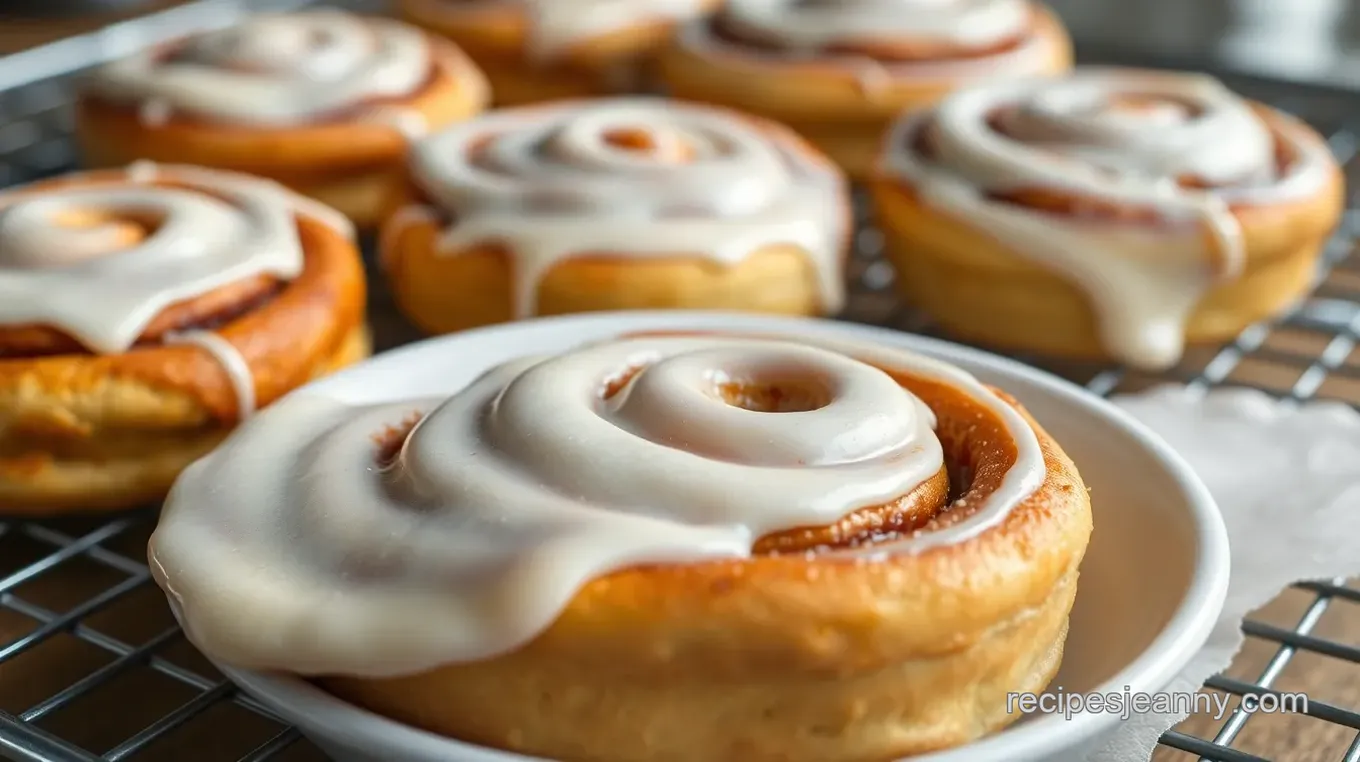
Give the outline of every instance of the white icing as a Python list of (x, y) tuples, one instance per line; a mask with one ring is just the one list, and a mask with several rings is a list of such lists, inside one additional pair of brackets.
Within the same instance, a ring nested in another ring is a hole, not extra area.
[(745, 31), (762, 38), (771, 38), (796, 49), (817, 50), (848, 43), (898, 43), (917, 40), (946, 42), (968, 48), (988, 47), (1014, 39), (1026, 31), (1032, 16), (1032, 4), (1026, 0), (732, 0), (722, 11), (723, 19), (734, 31)]
[(254, 377), (248, 363), (238, 350), (229, 341), (217, 334), (209, 331), (192, 331), (173, 335), (166, 338), (166, 343), (192, 345), (205, 351), (210, 354), (228, 377), (237, 403), (237, 419), (242, 420), (254, 415), (257, 405)]
[[(890, 503), (938, 473), (944, 461), (932, 411), (879, 366), (949, 384), (996, 416), (1015, 443), (1016, 459), (993, 493), (959, 520), (891, 542), (828, 552), (867, 560), (961, 543), (995, 527), (1042, 484), (1046, 468), (1037, 437), (1020, 414), (969, 375), (952, 366), (897, 350), (833, 343), (816, 346), (779, 338), (694, 336), (621, 339), (577, 348), (554, 357), (526, 358), (492, 369), (447, 399), (361, 406), (304, 391), (271, 406), (179, 478), (151, 543), (152, 562), (197, 646), (229, 664), (302, 673), (392, 675), (491, 657), (519, 647), (548, 626), (589, 580), (629, 566), (748, 558), (759, 537), (776, 531), (830, 524), (863, 507)], [(825, 405), (803, 412), (757, 412), (726, 403), (718, 388), (724, 383), (807, 384), (824, 393)], [(397, 430), (425, 412), (391, 464), (380, 463), (383, 433)], [(634, 368), (641, 368), (608, 399), (603, 391)]]
[[(1064, 276), (1086, 292), (1097, 315), (1102, 341), (1120, 361), (1154, 370), (1175, 364), (1183, 353), (1186, 321), (1210, 287), (1241, 275), (1246, 260), (1241, 228), (1229, 205), (1292, 198), (1318, 191), (1333, 164), (1325, 145), (1304, 127), (1282, 117), (1283, 128), (1276, 135), (1245, 102), (1211, 78), (1197, 75), (1089, 69), (1065, 78), (995, 83), (954, 93), (930, 112), (905, 115), (889, 133), (884, 169), (910, 182), (924, 202), (991, 233), (1035, 262)], [(1046, 190), (1126, 208), (1153, 209), (1161, 223), (1108, 223), (1046, 213), (988, 199), (988, 193)], [(933, 160), (917, 153), (914, 138), (927, 122), (933, 123)], [(1285, 141), (1298, 156), (1282, 174), (1277, 170), (1275, 140)], [(1176, 180), (1187, 176), (1226, 187), (1207, 191), (1182, 188)], [(997, 131), (988, 120), (1000, 115), (1007, 134)]]
[[(441, 248), (450, 253), (487, 242), (505, 243), (514, 255), (514, 302), (518, 317), (534, 315), (539, 281), (557, 262), (589, 251), (629, 257), (702, 256), (735, 265), (754, 251), (775, 244), (792, 244), (804, 249), (817, 269), (825, 310), (839, 311), (844, 299), (841, 264), (849, 226), (845, 183), (837, 170), (784, 135), (764, 131), (728, 112), (651, 98), (622, 98), (493, 112), (445, 129), (413, 147), (411, 162), (415, 180), (454, 220), (441, 239)], [(606, 136), (614, 132), (643, 132), (653, 143), (648, 151), (611, 145)]]
[[(63, 329), (95, 353), (117, 353), (129, 349), (153, 318), (170, 305), (262, 273), (289, 280), (302, 272), (303, 257), (294, 222), (297, 197), (276, 184), (241, 175), (181, 167), (161, 167), (161, 177), (189, 187), (149, 186), (146, 165), (140, 163), (127, 180), (31, 192), (21, 187), (0, 195), (0, 325), (44, 324)], [(152, 232), (133, 246), (121, 246), (118, 219), (131, 219), (151, 224)], [(62, 221), (72, 215), (94, 215), (79, 224)]]
[[(433, 66), (448, 58), (468, 81), (480, 82), (480, 77), (458, 53), (451, 59), (443, 48), (437, 50), (422, 31), (394, 21), (353, 16), (329, 9), (288, 14), (262, 14), (236, 26), (191, 37), (168, 57), (163, 51), (151, 49), (105, 65), (90, 80), (91, 91), (109, 99), (139, 103), (141, 117), (150, 124), (162, 124), (176, 112), (254, 126), (284, 126), (312, 122), (375, 99), (408, 97), (428, 80)], [(406, 133), (423, 131), (421, 115), (399, 106), (383, 105), (369, 109), (361, 118), (392, 125)]]
[(531, 61), (546, 63), (560, 56), (573, 46), (587, 40), (654, 21), (675, 22), (696, 18), (706, 13), (711, 4), (710, 0), (467, 0), (451, 3), (444, 0), (433, 0), (429, 5), (432, 13), (470, 23), (510, 8), (522, 11), (527, 16), (528, 38), (525, 54)]
[[(982, 75), (1011, 78), (1040, 73), (1052, 58), (1056, 41), (1031, 32), (1036, 5), (1028, 0), (772, 0), (728, 0), (717, 21), (735, 38), (774, 44), (778, 49), (750, 48), (718, 39), (710, 24), (692, 24), (681, 34), (682, 45), (699, 52), (739, 56), (749, 62), (782, 62), (812, 60), (846, 68), (867, 92), (877, 92), (901, 79)], [(964, 52), (1002, 46), (1011, 41), (1016, 42), (993, 55), (917, 61), (879, 61), (868, 54), (828, 53), (828, 49), (852, 49), (859, 47), (945, 44)]]
[[(298, 195), (273, 182), (249, 176), (194, 167), (162, 166), (141, 160), (127, 167), (121, 179), (43, 190), (21, 187), (0, 194), (0, 325), (48, 325), (65, 332), (95, 353), (114, 354), (129, 350), (155, 317), (171, 305), (260, 274), (291, 280), (303, 271), (304, 255), (294, 219), (300, 212), (353, 239), (354, 231), (348, 220), (331, 208)], [(246, 361), (231, 343), (211, 332), (193, 331), (166, 337), (168, 343), (191, 343), (209, 352), (230, 378), (241, 418), (251, 415), (256, 405), (253, 375)], [(146, 227), (150, 234), (129, 245), (123, 225), (128, 220)]]

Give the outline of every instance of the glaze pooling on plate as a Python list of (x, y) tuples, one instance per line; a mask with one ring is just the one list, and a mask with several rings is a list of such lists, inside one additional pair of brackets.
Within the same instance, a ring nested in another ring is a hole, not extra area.
[[(765, 129), (731, 112), (649, 98), (612, 98), (559, 105), (502, 110), (449, 127), (413, 147), (411, 172), (421, 189), (454, 220), (441, 235), (440, 248), (451, 254), (482, 244), (500, 244), (511, 251), (515, 317), (533, 316), (540, 279), (555, 265), (574, 256), (588, 254), (632, 258), (697, 256), (732, 265), (763, 248), (780, 244), (800, 247), (815, 268), (825, 310), (838, 311), (844, 302), (843, 254), (849, 231), (845, 183), (837, 170), (780, 128)], [(421, 217), (408, 212), (396, 218), (399, 222)], [(397, 236), (399, 223), (388, 227)]]
[[(1047, 468), (1035, 433), (1018, 412), (969, 375), (950, 365), (909, 353), (849, 343), (804, 344), (774, 337), (671, 336), (622, 339), (498, 365), (449, 398), (360, 406), (304, 391), (277, 403), (183, 475), (172, 492), (152, 542), (152, 563), (198, 647), (229, 664), (310, 674), (394, 675), (496, 656), (520, 646), (547, 628), (586, 582), (631, 565), (748, 558), (759, 537), (782, 530), (830, 524), (859, 509), (897, 499), (939, 473), (944, 458), (932, 411), (879, 367), (947, 384), (995, 415), (1015, 444), (1015, 459), (997, 489), (958, 520), (899, 540), (833, 552), (867, 560), (963, 542), (996, 526), (1043, 483)], [(732, 404), (719, 391), (725, 382), (784, 383), (792, 377), (819, 389), (820, 403), (788, 412), (763, 412)]]
[[(1210, 289), (1242, 274), (1246, 257), (1242, 228), (1233, 207), (1277, 203), (1314, 194), (1327, 183), (1333, 160), (1325, 144), (1303, 126), (1281, 115), (1275, 130), (1246, 102), (1212, 78), (1196, 75), (1090, 69), (1064, 78), (990, 84), (955, 93), (931, 111), (902, 118), (888, 137), (884, 170), (909, 182), (925, 203), (980, 228), (1082, 289), (1096, 312), (1101, 339), (1114, 356), (1131, 365), (1155, 369), (1172, 366), (1183, 354), (1187, 319)], [(997, 199), (1005, 194), (1062, 194), (1096, 209), (1060, 214)], [(1109, 219), (1098, 216), (1102, 208), (1149, 213), (1154, 221)], [(923, 139), (929, 142), (930, 156), (919, 150)]]

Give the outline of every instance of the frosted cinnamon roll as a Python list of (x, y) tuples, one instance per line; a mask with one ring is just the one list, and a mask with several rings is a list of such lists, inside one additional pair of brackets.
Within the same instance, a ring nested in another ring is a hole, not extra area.
[(383, 228), (380, 253), (399, 308), (419, 327), (433, 334), (539, 315), (615, 309), (676, 308), (731, 309), (790, 314), (818, 314), (839, 311), (844, 298), (842, 271), (851, 228), (846, 184), (834, 165), (783, 127), (722, 110), (645, 98), (617, 98), (500, 110), (453, 126), (417, 144), (409, 157), (412, 184)]
[(451, 39), (464, 49), (487, 73), (497, 105), (518, 105), (558, 99), (599, 96), (625, 92), (647, 85), (650, 58), (669, 42), (679, 24), (708, 15), (723, 0), (397, 0), (397, 8), (404, 19)]
[(367, 355), (362, 267), (348, 222), (335, 212), (266, 180), (209, 170), (142, 163), (127, 170), (82, 173), (0, 192), (0, 513), (39, 513), (132, 507), (162, 496), (181, 468), (214, 446), (238, 423), (294, 386)]
[(1309, 289), (1321, 249), (1342, 213), (1342, 177), (1325, 143), (1310, 127), (1265, 106), (1243, 100), (1207, 76), (1176, 73), (1104, 69), (1082, 71), (1067, 78), (982, 86), (953, 95), (933, 110), (904, 116), (890, 134), (872, 190), (906, 297), (933, 314), (944, 328), (974, 341), (1018, 349), (1117, 361), (1141, 368), (1164, 369), (1180, 361), (1186, 343), (1225, 340), (1252, 323), (1286, 308)]
[(848, 3), (823, 0), (731, 0), (710, 20), (689, 25), (659, 60), (659, 76), (673, 96), (731, 106), (791, 125), (858, 179), (868, 174), (887, 126), (902, 110), (930, 105), (949, 92), (972, 83), (1061, 73), (1071, 67), (1071, 45), (1062, 24), (1047, 8), (1030, 0), (857, 0)]
[(88, 161), (96, 165), (119, 165), (142, 159), (222, 168), (269, 177), (335, 207), (363, 226), (375, 224), (384, 199), (401, 176), (401, 159), (410, 140), (481, 111), (490, 98), (483, 74), (452, 44), (395, 21), (353, 16), (330, 10), (255, 17), (236, 27), (206, 32), (108, 64), (89, 77), (77, 107), (77, 136)]
[(1042, 690), (1059, 665), (1091, 517), (1086, 491), (1070, 459), (1013, 399), (951, 366), (906, 352), (869, 345), (801, 342), (786, 336), (634, 335), (503, 364), (447, 397), (365, 406), (305, 391), (280, 402), (186, 472), (174, 489), (150, 544), (151, 566), (195, 645), (222, 664), (310, 676), (340, 697), (402, 722), (474, 743), (549, 759), (624, 762), (772, 759), (813, 762), (880, 760), (961, 744), (1009, 724), (1007, 692)]

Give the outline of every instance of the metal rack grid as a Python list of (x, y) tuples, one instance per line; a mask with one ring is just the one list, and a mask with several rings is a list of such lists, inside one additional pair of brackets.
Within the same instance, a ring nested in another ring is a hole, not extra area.
[[(126, 515), (42, 522), (0, 520), (0, 756), (31, 762), (153, 761), (177, 759), (162, 742), (173, 737), (192, 746), (201, 761), (324, 760), (318, 751), (256, 702), (241, 694), (183, 640), (142, 559), (156, 513), (151, 509)], [(1360, 230), (1360, 197), (1353, 197), (1341, 231), (1329, 247), (1315, 293), (1282, 319), (1251, 327), (1223, 346), (1195, 349), (1171, 372), (1154, 377), (1096, 364), (1018, 358), (1081, 383), (1099, 395), (1133, 391), (1167, 380), (1201, 386), (1246, 385), (1295, 401), (1329, 397), (1360, 406), (1360, 255), (1352, 251)], [(1, 66), (0, 89), (0, 186), (68, 170), (78, 160), (70, 141), (72, 81), (70, 68), (57, 72), (50, 50), (23, 54), (43, 73), (19, 86), (9, 59)], [(1296, 585), (1309, 599), (1292, 627), (1251, 619), (1242, 626), (1249, 638), (1274, 648), (1263, 669), (1252, 681), (1216, 675), (1205, 688), (1229, 694), (1269, 693), (1296, 654), (1321, 654), (1360, 679), (1360, 647), (1314, 634), (1329, 608), (1360, 605), (1360, 588), (1335, 580)], [(1355, 189), (1360, 187), (1360, 95), (1236, 79), (1229, 83), (1246, 93), (1291, 111), (1323, 130)], [(307, 0), (238, 3), (200, 0), (138, 28), (132, 21), (110, 38), (109, 29), (85, 40), (83, 52), (68, 44), (67, 61), (87, 65), (190, 28), (226, 23), (244, 8), (297, 6)], [(935, 333), (927, 320), (899, 304), (891, 291), (892, 271), (881, 259), (882, 235), (862, 225), (850, 271), (855, 295), (843, 319), (887, 325), (918, 333)], [(1257, 762), (1268, 759), (1232, 747), (1252, 716), (1238, 708), (1214, 729), (1195, 735), (1180, 729), (1166, 732), (1157, 758)], [(1339, 761), (1360, 762), (1360, 707), (1310, 700), (1308, 715), (1353, 736)], [(379, 346), (387, 348), (416, 338), (375, 287), (372, 317)]]

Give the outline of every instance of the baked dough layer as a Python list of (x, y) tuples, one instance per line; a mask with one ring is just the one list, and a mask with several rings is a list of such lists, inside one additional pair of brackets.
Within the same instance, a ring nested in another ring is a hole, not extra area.
[[(344, 233), (301, 213), (296, 219), (305, 262), (301, 275), (285, 284), (235, 283), (172, 306), (150, 325), (140, 344), (121, 354), (97, 355), (72, 349), (69, 337), (44, 326), (0, 326), (0, 513), (33, 514), (134, 507), (164, 494), (180, 469), (215, 445), (236, 424), (240, 412), (231, 374), (209, 353), (194, 345), (163, 343), (165, 333), (208, 325), (237, 351), (253, 376), (255, 404), (262, 406), (319, 375), (368, 356), (369, 342), (364, 320), (366, 289), (359, 251)], [(29, 187), (33, 193), (124, 177), (120, 171), (86, 173)]]
[[(787, 124), (825, 152), (855, 179), (868, 178), (888, 125), (903, 112), (931, 105), (950, 92), (977, 80), (979, 75), (892, 77), (876, 83), (871, 94), (852, 66), (838, 65), (825, 59), (797, 60), (743, 53), (739, 43), (728, 51), (722, 42), (712, 48), (694, 48), (679, 44), (670, 46), (658, 57), (657, 74), (674, 97), (729, 106)], [(1056, 75), (1071, 69), (1073, 61), (1071, 43), (1063, 24), (1051, 10), (1036, 4), (1032, 34), (1045, 49), (1034, 76)], [(1003, 74), (999, 67), (987, 76)]]
[[(878, 223), (885, 232), (886, 254), (898, 272), (897, 287), (909, 302), (930, 314), (946, 331), (966, 341), (1007, 349), (1100, 361), (1113, 359), (1099, 334), (1096, 314), (1084, 291), (1064, 277), (1045, 268), (969, 222), (928, 206), (906, 183), (894, 178), (878, 177), (870, 185)], [(1209, 289), (1185, 324), (1186, 339), (1191, 344), (1227, 341), (1254, 323), (1285, 310), (1310, 291), (1319, 259), (1344, 207), (1344, 179), (1339, 169), (1333, 167), (1320, 190), (1302, 199), (1265, 205), (1232, 207), (1242, 231), (1247, 262), (1241, 276)], [(1275, 131), (1281, 130), (1281, 117), (1268, 107), (1254, 103), (1257, 113)]]
[[(629, 259), (586, 253), (568, 258), (544, 274), (539, 283), (536, 314), (543, 316), (594, 311), (671, 308), (732, 310), (810, 316), (822, 313), (818, 274), (807, 253), (795, 246), (769, 246), (753, 253), (731, 267), (698, 254), (691, 257)], [(447, 253), (438, 249), (439, 226), (437, 222), (419, 222), (404, 227), (384, 242), (387, 281), (399, 309), (423, 332), (438, 334), (509, 321), (514, 317), (512, 258), (502, 247), (487, 245)]]
[[(487, 4), (475, 14), (449, 13), (445, 0), (398, 0), (396, 6), (402, 19), (454, 41), (484, 70), (491, 85), (494, 102), (499, 106), (516, 106), (561, 99), (601, 96), (628, 90), (647, 78), (652, 56), (667, 45), (679, 24), (662, 17), (577, 39), (550, 62), (534, 63), (530, 51), (532, 44), (529, 13), (515, 3)], [(707, 0), (709, 10), (718, 6), (720, 0)]]
[[(318, 682), (342, 698), (402, 722), (482, 745), (571, 762), (877, 762), (964, 744), (1020, 719), (1008, 711), (1007, 693), (1042, 690), (1057, 670), (1091, 524), (1088, 494), (1070, 458), (1028, 415), (1039, 440), (1047, 469), (1043, 485), (999, 525), (960, 545), (869, 561), (822, 555), (817, 551), (760, 556), (744, 561), (633, 568), (598, 579), (581, 590), (554, 624), (529, 645), (505, 656), (396, 678), (324, 677)], [(906, 385), (938, 414), (940, 440), (965, 499), (1000, 482), (1008, 455), (999, 422), (964, 403), (955, 392), (906, 379)]]
[[(76, 138), (87, 166), (116, 167), (140, 160), (217, 168), (270, 178), (337, 209), (361, 227), (370, 228), (381, 222), (382, 204), (403, 177), (401, 162), (409, 140), (389, 124), (340, 117), (307, 125), (280, 127), (249, 127), (213, 123), (198, 118), (172, 115), (165, 123), (149, 123), (140, 116), (138, 107), (84, 94), (76, 103)], [(421, 89), (406, 98), (388, 102), (423, 120), (429, 131), (474, 115), (485, 108), (486, 84), (480, 72), (467, 73), (469, 64), (460, 52), (442, 43), (431, 46), (435, 59), (429, 79)]]

